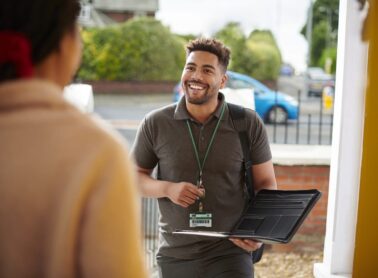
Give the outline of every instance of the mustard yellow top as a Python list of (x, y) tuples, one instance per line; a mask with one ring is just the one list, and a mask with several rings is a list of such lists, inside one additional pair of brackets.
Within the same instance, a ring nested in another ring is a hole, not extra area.
[(81, 113), (63, 99), (61, 90), (52, 84), (38, 80), (21, 81), (0, 83), (0, 277), (134, 277), (146, 277), (141, 247), (141, 233), (139, 204), (136, 190), (134, 186), (134, 174), (131, 163), (127, 159), (127, 152), (120, 136), (104, 125)]

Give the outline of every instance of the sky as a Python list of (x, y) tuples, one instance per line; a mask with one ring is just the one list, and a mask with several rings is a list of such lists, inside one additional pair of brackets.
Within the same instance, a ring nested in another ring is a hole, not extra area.
[(272, 31), (280, 48), (284, 63), (287, 62), (294, 66), (296, 70), (302, 71), (306, 68), (307, 42), (300, 32), (307, 19), (307, 11), (311, 0), (159, 0), (159, 9), (156, 16), (164, 25), (169, 27), (172, 32), (179, 34), (189, 34), (210, 36), (223, 27), (229, 22), (239, 22), (246, 35), (256, 29), (268, 29)]

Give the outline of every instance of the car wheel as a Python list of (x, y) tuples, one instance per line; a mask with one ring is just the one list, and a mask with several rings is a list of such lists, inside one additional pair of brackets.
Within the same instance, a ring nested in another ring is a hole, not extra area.
[(288, 119), (288, 115), (287, 111), (283, 108), (279, 106), (275, 106), (270, 109), (267, 115), (267, 122), (269, 123), (273, 123), (282, 124), (286, 123), (287, 119)]

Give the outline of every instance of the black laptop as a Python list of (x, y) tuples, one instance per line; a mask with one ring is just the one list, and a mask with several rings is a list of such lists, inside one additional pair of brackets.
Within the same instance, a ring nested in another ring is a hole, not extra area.
[(309, 190), (260, 190), (253, 200), (249, 205), (245, 213), (236, 226), (231, 232), (213, 231), (200, 230), (196, 229), (190, 230), (177, 230), (172, 233), (179, 234), (227, 238), (233, 237), (251, 239), (267, 243), (288, 243), (292, 238), (320, 197), (321, 193), (315, 189)]

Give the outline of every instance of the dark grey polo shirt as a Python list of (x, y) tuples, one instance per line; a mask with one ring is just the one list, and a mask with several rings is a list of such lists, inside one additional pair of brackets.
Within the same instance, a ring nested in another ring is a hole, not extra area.
[[(188, 182), (196, 184), (199, 172), (198, 166), (187, 126), (186, 120), (190, 121), (191, 128), (199, 151), (200, 160), (202, 161), (214, 129), (220, 116), (222, 106), (224, 102), (224, 95), (219, 94), (220, 103), (217, 109), (207, 122), (203, 124), (195, 121), (187, 111), (184, 97), (177, 105), (173, 104), (151, 112), (145, 117), (138, 130), (132, 152), (138, 166), (147, 169), (152, 169), (157, 165), (157, 179), (174, 182)], [(223, 117), (203, 169), (203, 182), (206, 192), (206, 197), (203, 202), (204, 211), (213, 213), (213, 227), (207, 229), (217, 231), (230, 231), (241, 216), (246, 205), (247, 199), (244, 188), (243, 155), (238, 133), (233, 126), (227, 105)], [(160, 245), (159, 254), (167, 256), (185, 259), (197, 258), (215, 248), (218, 253), (235, 246), (229, 241), (221, 239), (171, 234), (175, 229), (189, 229), (189, 213), (198, 212), (198, 202), (188, 208), (179, 207), (167, 198), (158, 198), (160, 214), (159, 228), (160, 234)], [(259, 164), (271, 160), (271, 153), (265, 129), (261, 120), (254, 111), (246, 109), (247, 128), (251, 141), (251, 154), (253, 164)]]

